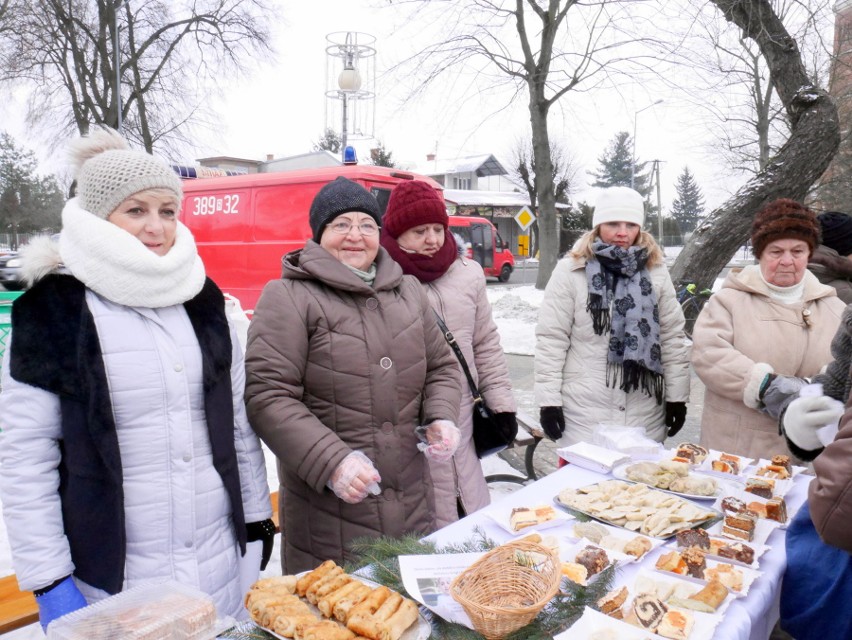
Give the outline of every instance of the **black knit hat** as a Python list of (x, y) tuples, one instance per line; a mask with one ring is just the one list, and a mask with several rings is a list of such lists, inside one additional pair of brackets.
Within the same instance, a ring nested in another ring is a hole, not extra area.
[(833, 211), (829, 211), (821, 214), (817, 217), (822, 230), (822, 244), (838, 252), (839, 255), (846, 256), (852, 254), (852, 216), (845, 213)]
[(323, 187), (314, 198), (310, 208), (309, 221), (313, 234), (313, 239), (318, 243), (326, 225), (339, 215), (348, 212), (362, 212), (371, 216), (380, 227), (381, 223), (381, 213), (377, 200), (362, 186), (341, 176)]
[(820, 228), (814, 212), (803, 205), (791, 199), (778, 199), (764, 206), (756, 215), (751, 228), (751, 239), (754, 255), (758, 260), (766, 246), (771, 242), (783, 239), (794, 239), (801, 240), (807, 243), (811, 254), (819, 243)]

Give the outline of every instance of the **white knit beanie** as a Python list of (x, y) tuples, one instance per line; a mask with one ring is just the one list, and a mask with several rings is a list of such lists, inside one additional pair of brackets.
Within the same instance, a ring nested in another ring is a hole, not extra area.
[(605, 188), (597, 198), (593, 215), (593, 228), (607, 222), (622, 222), (635, 223), (641, 227), (644, 222), (644, 202), (642, 196), (632, 188), (620, 186)]
[(174, 192), (179, 208), (182, 198), (182, 188), (180, 179), (174, 170), (163, 161), (143, 151), (130, 149), (124, 138), (114, 130), (105, 127), (93, 131), (90, 135), (76, 139), (68, 146), (77, 183), (76, 192), (79, 204), (83, 209), (105, 220), (126, 198), (145, 190), (159, 188)]

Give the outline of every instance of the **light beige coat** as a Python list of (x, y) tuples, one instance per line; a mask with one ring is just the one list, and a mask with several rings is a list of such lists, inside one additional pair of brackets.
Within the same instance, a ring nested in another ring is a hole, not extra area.
[(693, 335), (692, 365), (706, 387), (700, 441), (706, 447), (755, 458), (790, 452), (783, 436), (779, 435), (777, 421), (759, 411), (758, 393), (761, 382), (767, 373), (804, 377), (814, 376), (831, 360), (830, 343), (837, 329), (845, 306), (837, 297), (833, 288), (821, 284), (812, 273), (805, 271), (802, 302), (788, 305), (770, 298), (768, 289), (760, 273), (759, 265), (750, 265), (737, 274), (729, 274), (720, 290), (709, 299), (696, 323)]
[[(593, 329), (591, 316), (587, 310), (588, 290), (584, 260), (569, 256), (558, 263), (547, 286), (536, 330), (535, 373), (535, 396), (538, 406), (562, 406), (565, 417), (566, 430), (558, 445), (566, 446), (582, 441), (591, 442), (596, 425), (644, 426), (648, 437), (660, 442), (665, 438), (664, 405), (657, 404), (656, 399), (639, 390), (628, 393), (607, 385), (606, 375), (609, 332), (597, 336)], [(684, 320), (669, 273), (665, 266), (659, 265), (648, 269), (658, 303), (666, 401), (687, 402), (689, 398), (689, 362), (688, 349), (683, 331)]]
[[(506, 361), (486, 293), (486, 282), (482, 268), (475, 261), (458, 258), (443, 276), (430, 283), (423, 283), (432, 306), (441, 315), (460, 347), (473, 377), (489, 408), (494, 412), (516, 412), (516, 403), (513, 395)], [(479, 460), (476, 455), (472, 437), (472, 398), (467, 380), (458, 366), (458, 383), (462, 396), (458, 425), (462, 434), (460, 446), (451, 461), (444, 463), (429, 461), (435, 493), (437, 524), (440, 528), (458, 519), (457, 499), (467, 515), (490, 504), (489, 493)]]

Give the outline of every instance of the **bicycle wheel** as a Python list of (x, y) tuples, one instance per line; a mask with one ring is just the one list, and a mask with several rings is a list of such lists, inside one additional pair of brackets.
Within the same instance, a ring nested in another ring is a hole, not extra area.
[(683, 312), (685, 320), (684, 330), (687, 337), (691, 340), (695, 323), (707, 298), (703, 297), (690, 297), (682, 303), (681, 308)]

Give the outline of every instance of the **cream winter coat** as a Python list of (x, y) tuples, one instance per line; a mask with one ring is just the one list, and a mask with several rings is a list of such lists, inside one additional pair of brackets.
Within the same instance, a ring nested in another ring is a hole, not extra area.
[[(645, 427), (647, 436), (660, 442), (665, 438), (664, 405), (658, 405), (656, 399), (639, 390), (628, 393), (607, 385), (606, 375), (609, 332), (597, 336), (593, 329), (591, 316), (587, 310), (588, 286), (585, 270), (586, 261), (568, 256), (558, 263), (547, 286), (536, 329), (535, 372), (535, 398), (538, 406), (562, 406), (566, 425), (564, 436), (557, 442), (562, 447), (582, 441), (591, 442), (595, 428), (601, 424)], [(658, 304), (665, 387), (664, 400), (671, 402), (687, 402), (689, 397), (688, 350), (683, 332), (684, 320), (669, 273), (665, 266), (659, 265), (649, 269)]]
[(766, 373), (803, 377), (813, 376), (832, 360), (830, 346), (845, 306), (831, 287), (821, 284), (813, 274), (805, 270), (802, 302), (788, 305), (769, 297), (769, 290), (761, 275), (759, 265), (750, 265), (738, 273), (730, 273), (720, 290), (709, 299), (695, 325), (693, 336), (692, 365), (706, 387), (700, 441), (703, 446), (755, 458), (790, 452), (783, 436), (779, 435), (777, 421), (758, 411), (758, 391)]
[[(430, 283), (423, 283), (432, 306), (441, 315), (460, 347), (476, 384), (492, 412), (517, 412), (505, 358), (486, 294), (486, 280), (481, 266), (474, 261), (459, 257), (443, 276)], [(462, 391), (462, 398), (458, 426), (462, 432), (461, 445), (450, 462), (442, 463), (429, 460), (435, 493), (437, 525), (442, 527), (458, 519), (457, 498), (461, 501), (465, 514), (469, 514), (489, 504), (489, 493), (472, 440), (472, 398), (466, 377), (458, 367), (458, 384)]]
[[(196, 586), (213, 597), (220, 615), (241, 616), (243, 609), (239, 581), (240, 551), (233, 534), (228, 497), (213, 464), (204, 415), (201, 354), (193, 329), (182, 305), (155, 309), (132, 308), (112, 303), (89, 291), (85, 299), (97, 326), (121, 454), (127, 542), (124, 590), (144, 580), (170, 579)], [(57, 395), (17, 381), (10, 376), (7, 362), (2, 371), (2, 462), (4, 466), (3, 507), (11, 545), (15, 548), (15, 569), (22, 589), (37, 589), (74, 570), (63, 530), (56, 467), (60, 454), (60, 401)], [(247, 523), (267, 519), (271, 509), (260, 443), (248, 424), (242, 399), (245, 373), (239, 343), (232, 329), (232, 378), (235, 421), (234, 435)], [(78, 580), (77, 585), (90, 604), (109, 595)], [(39, 481), (33, 483), (30, 468), (17, 468), (12, 461), (24, 461), (43, 470)]]

